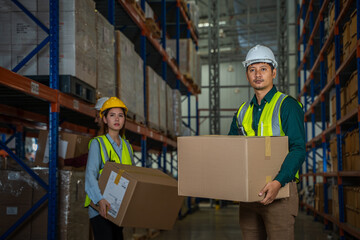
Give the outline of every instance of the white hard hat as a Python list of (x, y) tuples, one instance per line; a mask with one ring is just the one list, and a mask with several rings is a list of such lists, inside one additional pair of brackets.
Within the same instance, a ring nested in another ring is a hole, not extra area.
[(103, 98), (99, 98), (96, 103), (94, 109), (98, 110), (99, 112), (105, 102), (110, 98), (108, 97), (101, 97)]
[(248, 53), (247, 52), (246, 60), (242, 62), (245, 68), (254, 63), (264, 62), (272, 64), (274, 68), (277, 68), (277, 63), (274, 55), (270, 48), (267, 47), (262, 45), (256, 45), (256, 46), (250, 49)]

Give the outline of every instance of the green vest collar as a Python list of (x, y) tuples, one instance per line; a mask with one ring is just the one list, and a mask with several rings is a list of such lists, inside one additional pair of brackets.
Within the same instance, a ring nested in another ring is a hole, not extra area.
[[(261, 105), (264, 104), (264, 101), (268, 102), (269, 103), (270, 103), (272, 99), (277, 92), (277, 89), (274, 84), (273, 87), (265, 96), (263, 100), (262, 98)], [(256, 96), (255, 93), (250, 103), (252, 105), (258, 105)]]

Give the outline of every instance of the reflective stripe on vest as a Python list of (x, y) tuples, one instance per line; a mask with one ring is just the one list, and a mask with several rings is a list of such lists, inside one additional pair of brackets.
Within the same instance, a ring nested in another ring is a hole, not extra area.
[[(128, 141), (122, 138), (121, 139), (122, 145), (121, 160), (118, 155), (113, 148), (110, 142), (107, 138), (106, 135), (102, 135), (94, 138), (90, 141), (89, 146), (90, 147), (91, 142), (95, 139), (99, 142), (100, 152), (104, 166), (107, 161), (112, 161), (116, 163), (119, 163), (129, 165), (135, 165), (133, 158), (133, 151), (131, 146)], [(90, 205), (91, 199), (86, 195), (85, 203), (84, 206), (87, 207)], [(100, 169), (99, 174), (100, 176), (101, 174), (103, 169)], [(113, 154), (111, 155), (111, 151), (113, 151)], [(124, 147), (126, 144), (126, 148)], [(109, 156), (111, 156), (111, 159), (110, 158)]]
[[(260, 136), (285, 136), (285, 134), (282, 127), (280, 113), (280, 109), (284, 100), (288, 96), (280, 92), (276, 92), (273, 97), (269, 104), (267, 101), (261, 114), (260, 119), (258, 124), (257, 135)], [(251, 105), (249, 101), (241, 105), (237, 113), (237, 121), (238, 127), (243, 126), (248, 136), (255, 136), (255, 132), (252, 127), (253, 119), (253, 105)], [(298, 183), (299, 181), (299, 171), (296, 172), (295, 178)]]

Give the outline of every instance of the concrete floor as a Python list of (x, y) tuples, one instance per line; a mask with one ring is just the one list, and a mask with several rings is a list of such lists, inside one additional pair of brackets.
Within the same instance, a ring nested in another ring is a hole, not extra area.
[[(163, 231), (154, 239), (159, 240), (213, 240), (226, 240), (241, 239), (241, 232), (238, 225), (238, 206), (234, 205), (229, 206), (216, 210), (205, 205), (206, 206), (201, 205), (199, 210), (193, 213), (188, 215), (183, 219), (176, 222), (173, 230), (169, 231)], [(324, 230), (324, 224), (317, 222), (315, 222), (313, 216), (306, 215), (306, 212), (300, 212), (296, 220), (295, 229), (295, 240), (313, 240), (336, 239), (331, 232)]]

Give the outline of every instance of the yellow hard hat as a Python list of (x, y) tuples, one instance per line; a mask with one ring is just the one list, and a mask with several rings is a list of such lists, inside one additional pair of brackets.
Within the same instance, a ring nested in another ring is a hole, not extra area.
[(127, 114), (128, 108), (126, 106), (119, 98), (115, 97), (112, 97), (106, 101), (102, 106), (100, 110), (100, 116), (102, 119), (104, 111), (111, 108), (117, 108), (115, 107), (122, 108), (124, 109), (125, 116)]

